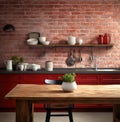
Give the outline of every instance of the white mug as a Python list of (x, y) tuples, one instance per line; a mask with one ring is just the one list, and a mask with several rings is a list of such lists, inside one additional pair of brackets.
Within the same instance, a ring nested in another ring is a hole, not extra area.
[(46, 41), (46, 37), (39, 37), (39, 41), (40, 43), (44, 43)]
[(21, 72), (22, 71), (24, 70), (24, 65), (22, 64), (18, 65), (18, 66)]
[(36, 64), (32, 64), (32, 69), (33, 71), (37, 71), (38, 69), (38, 65)]
[(28, 70), (27, 69), (28, 63), (23, 63), (24, 67), (24, 71)]

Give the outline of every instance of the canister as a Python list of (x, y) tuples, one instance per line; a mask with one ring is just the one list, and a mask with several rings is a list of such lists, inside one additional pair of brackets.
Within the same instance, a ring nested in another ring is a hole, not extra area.
[(45, 64), (45, 69), (48, 71), (53, 71), (53, 62), (51, 61), (46, 61)]
[(6, 68), (8, 71), (12, 71), (13, 67), (12, 69), (12, 60), (7, 60), (6, 64)]

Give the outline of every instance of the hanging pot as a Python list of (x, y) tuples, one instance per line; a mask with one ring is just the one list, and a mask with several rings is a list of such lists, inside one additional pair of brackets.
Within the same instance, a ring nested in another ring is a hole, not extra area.
[(71, 50), (69, 53), (68, 51), (68, 59), (67, 57), (66, 62), (67, 66), (73, 66), (75, 63), (75, 59), (73, 58), (73, 54)]

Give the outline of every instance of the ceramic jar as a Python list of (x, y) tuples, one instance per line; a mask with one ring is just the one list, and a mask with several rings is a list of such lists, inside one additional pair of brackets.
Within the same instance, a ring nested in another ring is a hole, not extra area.
[(53, 71), (53, 62), (49, 61), (46, 61), (45, 64), (45, 69), (48, 71)]
[(68, 44), (71, 45), (75, 45), (76, 43), (76, 37), (72, 36), (69, 36), (68, 39)]
[(8, 71), (12, 71), (13, 69), (12, 64), (12, 60), (7, 60), (6, 63), (6, 68)]

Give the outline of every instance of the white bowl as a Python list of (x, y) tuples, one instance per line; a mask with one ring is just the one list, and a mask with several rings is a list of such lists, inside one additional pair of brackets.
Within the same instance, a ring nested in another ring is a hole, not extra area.
[(39, 37), (39, 42), (42, 43), (46, 41), (46, 37)]
[(37, 70), (41, 69), (41, 66), (37, 64), (32, 64), (32, 69), (33, 71), (37, 71)]
[(41, 43), (44, 45), (49, 45), (50, 43), (50, 41), (46, 41)]
[(27, 40), (27, 43), (30, 45), (37, 45), (38, 44), (38, 40), (35, 38), (31, 38)]

